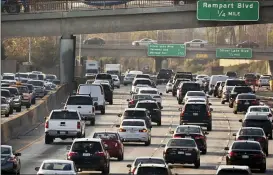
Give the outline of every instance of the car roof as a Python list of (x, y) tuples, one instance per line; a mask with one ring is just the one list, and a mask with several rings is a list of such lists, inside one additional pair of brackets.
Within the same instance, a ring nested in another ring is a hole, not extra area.
[(114, 134), (118, 134), (118, 132), (112, 131), (95, 131), (94, 134), (97, 133), (107, 133)]
[(140, 90), (151, 90), (158, 91), (158, 89), (157, 88), (147, 87), (140, 87)]
[(168, 140), (193, 140), (194, 142), (194, 139), (192, 138), (171, 138)]
[(90, 138), (78, 138), (74, 139), (74, 142), (83, 142), (87, 141), (96, 142), (101, 142), (101, 139), (99, 138), (92, 138), (88, 137)]
[[(242, 94), (238, 94), (238, 96), (248, 95), (253, 96), (257, 96), (255, 94), (251, 93), (240, 93)], [(235, 85), (235, 87), (236, 87), (236, 86)]]
[(187, 101), (190, 100), (201, 100), (205, 102), (207, 100), (204, 98), (190, 98), (190, 96), (187, 100)]
[(12, 146), (8, 145), (2, 145), (0, 146), (4, 148), (8, 148), (12, 149)]
[(9, 93), (9, 90), (7, 89), (2, 89), (7, 87), (1, 87), (1, 91), (8, 91)]
[(178, 125), (177, 128), (183, 128), (187, 127), (198, 128), (202, 128), (200, 126), (194, 125)]
[(158, 103), (156, 101), (150, 100), (142, 100), (138, 101), (138, 103)]
[(208, 103), (205, 101), (203, 102), (188, 102), (185, 104), (202, 104), (206, 105)]
[(127, 121), (135, 121), (144, 122), (145, 124), (145, 120), (141, 119), (123, 119), (122, 122)]
[(135, 160), (140, 159), (156, 159), (165, 160), (161, 157), (147, 157), (149, 156), (145, 157), (146, 156), (142, 157), (136, 157)]
[(256, 127), (241, 127), (240, 130), (245, 129), (250, 129), (263, 130), (262, 128)]
[(147, 80), (152, 81), (148, 78), (135, 78), (135, 82), (137, 80)]
[(72, 97), (89, 97), (90, 99), (90, 95), (88, 94), (76, 94), (78, 95), (73, 95), (69, 96), (69, 98)]
[(270, 110), (270, 107), (265, 105), (263, 106), (256, 105), (254, 106), (249, 106), (249, 110), (251, 108), (269, 108)]
[(202, 91), (189, 91), (186, 93), (195, 92), (200, 92), (204, 94), (206, 93)]
[(262, 120), (269, 120), (268, 117), (268, 115), (267, 114), (256, 112), (258, 113), (253, 114), (253, 112), (249, 113), (248, 112), (245, 116), (245, 119)]
[(51, 111), (54, 112), (60, 112), (64, 111), (71, 112), (77, 112), (77, 110), (71, 109), (55, 109)]
[(43, 160), (43, 163), (68, 163), (73, 164), (73, 161), (69, 160), (59, 159), (46, 159), (48, 160)]
[(260, 144), (260, 143), (256, 141), (244, 140), (237, 140), (233, 142), (233, 144), (236, 143), (249, 143)]
[(127, 108), (123, 111), (146, 111), (148, 109), (144, 108)]
[(156, 167), (165, 168), (169, 168), (164, 164), (159, 164), (152, 163), (148, 164), (138, 164), (138, 167)]
[(249, 170), (249, 167), (248, 166), (244, 166), (232, 165), (220, 165), (218, 168), (218, 170), (223, 169), (238, 169), (245, 170)]

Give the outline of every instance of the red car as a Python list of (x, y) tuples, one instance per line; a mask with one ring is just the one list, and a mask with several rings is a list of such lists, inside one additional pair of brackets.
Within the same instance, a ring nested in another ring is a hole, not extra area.
[(244, 75), (244, 78), (247, 85), (251, 85), (256, 86), (257, 84), (256, 85), (257, 81), (257, 78), (255, 74), (251, 73), (248, 73)]
[(110, 157), (114, 157), (121, 161), (124, 159), (124, 146), (118, 133), (116, 132), (110, 132), (104, 131), (106, 132), (96, 132), (93, 134), (93, 138), (100, 138), (105, 145), (106, 146), (108, 147), (108, 150), (107, 150), (110, 156)]

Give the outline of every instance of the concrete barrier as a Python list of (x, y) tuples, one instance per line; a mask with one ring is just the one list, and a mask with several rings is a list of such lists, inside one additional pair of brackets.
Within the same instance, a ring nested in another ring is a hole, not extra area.
[(30, 130), (33, 126), (38, 124), (44, 122), (44, 117), (48, 115), (51, 111), (51, 110), (60, 108), (62, 105), (62, 101), (64, 103), (71, 91), (71, 85), (65, 84), (56, 90), (56, 92), (50, 94), (44, 97), (42, 102), (38, 105), (26, 111), (12, 119), (5, 122), (1, 124), (1, 143), (3, 144), (13, 138), (17, 138), (20, 134), (24, 133)]

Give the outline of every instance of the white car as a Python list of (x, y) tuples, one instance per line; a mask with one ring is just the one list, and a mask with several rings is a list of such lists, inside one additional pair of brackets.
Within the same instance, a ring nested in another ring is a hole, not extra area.
[(189, 98), (204, 98), (208, 103), (208, 96), (202, 91), (188, 91), (185, 96), (183, 100), (184, 104)]
[(169, 80), (167, 84), (166, 85), (166, 93), (172, 92), (173, 87), (172, 80)]
[(208, 44), (208, 42), (204, 40), (199, 39), (195, 39), (184, 43), (186, 46), (187, 47), (199, 47), (203, 48), (204, 46)]
[(35, 170), (37, 171), (37, 175), (50, 175), (54, 174), (59, 175), (78, 175), (78, 171), (75, 166), (73, 161), (67, 160), (49, 159), (51, 160), (44, 160), (41, 165), (40, 167), (36, 167)]
[(272, 123), (273, 116), (273, 112), (270, 108), (269, 106), (250, 106), (247, 111), (246, 116), (250, 114), (256, 114), (256, 113), (260, 114), (264, 114), (268, 115), (269, 118)]
[(117, 125), (115, 126), (119, 128), (118, 131), (118, 132), (123, 142), (144, 142), (145, 144), (145, 146), (149, 146), (151, 143), (151, 132), (146, 125), (145, 121), (140, 119), (124, 119), (121, 123), (121, 125)]
[[(156, 174), (172, 175), (171, 169), (173, 168), (166, 165), (162, 164), (151, 163), (149, 164), (139, 164), (136, 168), (134, 175), (141, 175), (146, 174), (144, 175), (148, 174), (151, 175), (157, 172), (159, 172)], [(174, 175), (178, 175), (176, 172)]]
[(157, 44), (157, 40), (149, 39), (150, 38), (146, 38), (142, 39), (138, 41), (133, 41), (132, 44), (134, 46), (148, 46), (150, 44)]
[(186, 102), (185, 103), (185, 104), (195, 102), (204, 102), (204, 103), (208, 101), (204, 98), (188, 98)]
[(271, 79), (271, 77), (267, 76), (261, 76), (258, 82), (259, 87), (268, 86), (270, 86), (269, 82)]
[(118, 76), (119, 75), (111, 75), (114, 82), (114, 87), (120, 88), (120, 80)]
[(231, 174), (229, 175), (236, 174), (241, 174), (248, 175), (252, 175), (252, 173), (249, 167), (247, 166), (230, 165), (229, 165), (220, 165), (217, 170), (216, 175)]
[(140, 88), (137, 94), (140, 95), (142, 94), (146, 94), (152, 96), (152, 98), (156, 100), (156, 101), (159, 105), (161, 108), (162, 104), (161, 106), (162, 102), (162, 98), (161, 97), (162, 93), (158, 92), (158, 89), (156, 88), (146, 87), (142, 87), (144, 88)]
[(139, 87), (143, 85), (148, 86), (152, 86), (152, 84), (153, 84), (151, 80), (146, 78), (137, 78), (136, 80), (135, 78), (132, 84), (132, 90), (130, 91), (135, 92), (136, 92), (136, 89), (138, 85)]

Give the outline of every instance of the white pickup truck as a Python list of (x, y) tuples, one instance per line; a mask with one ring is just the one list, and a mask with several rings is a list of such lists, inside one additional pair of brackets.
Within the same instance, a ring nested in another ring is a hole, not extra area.
[(67, 100), (64, 108), (70, 110), (77, 110), (80, 114), (83, 120), (90, 121), (90, 125), (95, 125), (95, 107), (93, 106), (93, 102), (92, 97), (89, 96), (91, 95), (71, 95), (73, 96), (69, 96)]
[(84, 138), (85, 136), (85, 121), (81, 119), (80, 113), (76, 110), (57, 109), (59, 110), (52, 110), (48, 118), (46, 118), (45, 127), (45, 144), (49, 144), (53, 142), (55, 138), (60, 138), (64, 140), (68, 138)]

